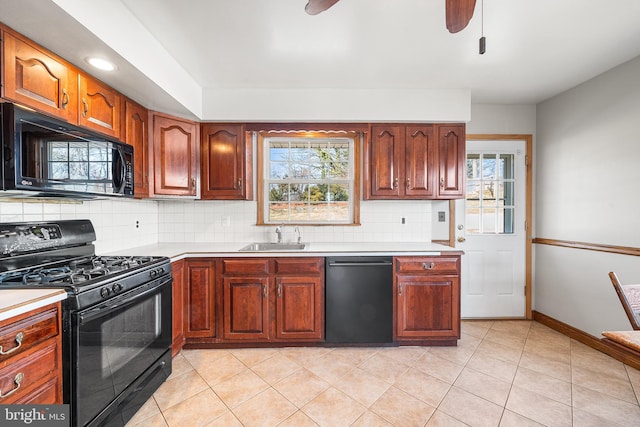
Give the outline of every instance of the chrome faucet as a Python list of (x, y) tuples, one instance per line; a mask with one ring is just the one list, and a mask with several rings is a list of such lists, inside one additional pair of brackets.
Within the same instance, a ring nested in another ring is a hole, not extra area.
[(277, 235), (277, 243), (281, 243), (283, 242), (283, 238), (284, 224), (280, 224), (282, 225), (276, 227), (275, 231)]
[(301, 235), (300, 230), (298, 226), (296, 226), (294, 230), (297, 235), (297, 242), (298, 244), (301, 243)]

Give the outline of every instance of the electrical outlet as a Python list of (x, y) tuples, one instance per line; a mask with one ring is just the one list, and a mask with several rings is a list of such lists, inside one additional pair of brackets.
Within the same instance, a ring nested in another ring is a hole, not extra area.
[(438, 214), (438, 221), (440, 222), (444, 222), (446, 221), (445, 212), (443, 211), (439, 211)]
[(401, 219), (401, 223), (404, 224), (406, 223), (405, 217), (402, 217)]

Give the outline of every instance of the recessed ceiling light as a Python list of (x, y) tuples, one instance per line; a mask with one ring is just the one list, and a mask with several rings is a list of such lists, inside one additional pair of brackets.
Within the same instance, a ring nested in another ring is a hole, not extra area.
[(85, 60), (92, 66), (101, 70), (108, 71), (113, 71), (117, 69), (116, 65), (115, 65), (109, 61), (101, 58), (94, 57), (90, 57)]

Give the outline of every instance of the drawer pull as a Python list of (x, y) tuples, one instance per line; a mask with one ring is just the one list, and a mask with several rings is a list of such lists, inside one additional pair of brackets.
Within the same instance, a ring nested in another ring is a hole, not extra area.
[(15, 341), (18, 345), (15, 347), (5, 352), (2, 346), (0, 346), (0, 355), (7, 355), (12, 353), (19, 349), (21, 347), (24, 336), (23, 332), (19, 332), (15, 337)]
[(433, 262), (429, 263), (423, 263), (423, 268), (426, 270), (431, 270), (435, 268), (435, 263)]
[(12, 390), (5, 394), (2, 394), (2, 392), (0, 389), (0, 399), (7, 397), (11, 395), (17, 391), (19, 389), (24, 378), (24, 374), (22, 373), (18, 373), (14, 379), (14, 383), (17, 385)]

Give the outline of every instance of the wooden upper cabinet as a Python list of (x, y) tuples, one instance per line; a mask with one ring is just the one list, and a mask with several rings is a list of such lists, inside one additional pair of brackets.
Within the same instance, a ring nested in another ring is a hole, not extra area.
[(4, 80), (2, 95), (5, 98), (60, 118), (74, 124), (78, 124), (78, 74), (74, 68), (57, 57), (24, 38), (5, 29), (4, 36), (3, 70)]
[(128, 99), (125, 99), (124, 106), (124, 113), (123, 128), (121, 133), (125, 143), (134, 146), (134, 189), (135, 197), (140, 198), (149, 197), (149, 158), (148, 135), (148, 111), (143, 107)]
[(395, 124), (391, 125), (371, 125), (371, 141), (365, 146), (365, 199), (450, 199), (464, 196), (465, 134), (464, 124), (443, 125), (421, 124), (412, 125)]
[(457, 125), (437, 125), (439, 169), (438, 180), (438, 198), (463, 198), (465, 193), (464, 183), (466, 163), (466, 145), (465, 124)]
[(197, 172), (197, 163), (199, 144), (198, 136), (199, 132), (197, 124), (193, 122), (165, 115), (153, 113), (153, 144), (154, 178), (153, 194), (159, 195), (182, 196), (196, 196)]
[(202, 124), (201, 133), (201, 199), (207, 199), (250, 200), (252, 196), (252, 168), (251, 141), (246, 139), (243, 125)]
[(119, 93), (101, 82), (83, 74), (79, 74), (79, 102), (78, 106), (79, 112), (78, 120), (80, 125), (84, 126), (116, 138), (120, 138), (120, 122), (122, 106), (121, 107), (122, 98)]
[(431, 198), (435, 196), (435, 180), (437, 171), (435, 166), (436, 152), (437, 147), (434, 139), (432, 126), (407, 126), (405, 130), (405, 170), (404, 193), (406, 197)]
[(426, 199), (435, 197), (434, 187), (436, 154), (436, 147), (433, 135), (433, 125), (417, 125), (413, 126), (395, 125), (372, 125), (370, 148), (366, 157), (369, 169), (369, 191), (365, 193), (365, 197), (371, 199)]
[(400, 184), (400, 180), (404, 180), (404, 174), (401, 175), (401, 166), (404, 166), (404, 126), (376, 126), (372, 126), (371, 141), (368, 154), (370, 171), (368, 178), (370, 182), (370, 199), (381, 198), (397, 198), (401, 196)]

